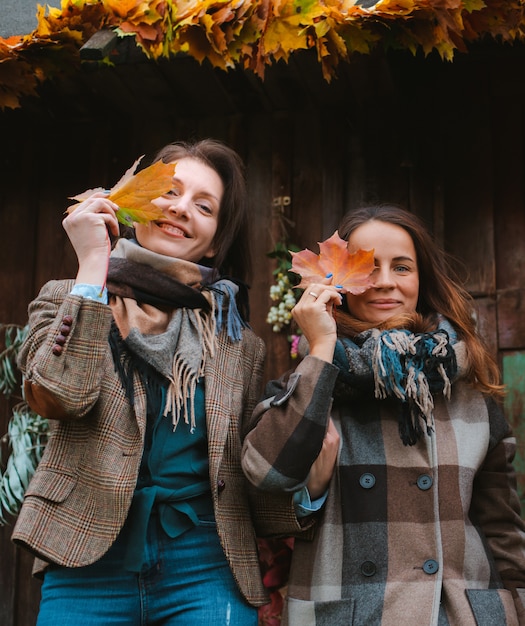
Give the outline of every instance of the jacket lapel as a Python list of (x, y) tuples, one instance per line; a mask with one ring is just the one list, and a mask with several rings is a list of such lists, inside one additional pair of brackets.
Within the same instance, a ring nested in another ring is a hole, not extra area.
[(222, 459), (224, 447), (226, 443), (232, 411), (232, 406), (235, 392), (242, 386), (242, 380), (237, 381), (238, 385), (234, 386), (232, 382), (239, 378), (238, 366), (240, 359), (241, 342), (231, 342), (221, 334), (218, 339), (214, 357), (208, 358), (205, 368), (205, 401), (209, 451), (210, 469), (210, 476), (213, 481), (217, 479), (219, 467)]

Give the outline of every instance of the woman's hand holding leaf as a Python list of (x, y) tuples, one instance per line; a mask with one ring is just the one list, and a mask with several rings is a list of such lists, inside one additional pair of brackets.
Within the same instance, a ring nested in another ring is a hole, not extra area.
[[(337, 331), (333, 308), (342, 304), (342, 296), (336, 287), (319, 282), (309, 285), (292, 311), (294, 319), (308, 341), (310, 355), (331, 362), (337, 337)], [(330, 278), (326, 278), (327, 283)]]
[(371, 287), (370, 276), (374, 269), (374, 251), (359, 250), (352, 254), (348, 252), (346, 241), (340, 238), (337, 231), (331, 237), (319, 244), (320, 254), (316, 254), (307, 249), (297, 252), (290, 251), (292, 258), (291, 271), (298, 274), (302, 279), (298, 287), (306, 289), (291, 313), (309, 343), (310, 354), (331, 362), (337, 337), (337, 329), (334, 315), (336, 307), (342, 304), (342, 294), (349, 292), (359, 295)]
[(109, 254), (111, 249), (108, 231), (115, 236), (118, 236), (119, 228), (116, 214), (118, 207), (114, 202), (110, 201), (105, 193), (97, 192), (84, 201), (75, 206), (75, 210), (69, 213), (63, 221), (63, 225), (74, 248), (79, 262), (79, 267), (76, 279), (78, 283), (86, 283), (96, 285), (104, 285), (106, 281)]

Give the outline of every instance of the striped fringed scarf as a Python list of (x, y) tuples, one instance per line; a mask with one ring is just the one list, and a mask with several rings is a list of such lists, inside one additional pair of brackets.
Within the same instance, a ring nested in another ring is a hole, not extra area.
[[(110, 342), (116, 367), (129, 400), (133, 405), (133, 376), (136, 372), (144, 382), (148, 395), (148, 410), (171, 416), (175, 430), (182, 415), (192, 432), (195, 428), (194, 399), (197, 382), (203, 374), (207, 358), (214, 356), (216, 335), (225, 327), (231, 341), (238, 341), (248, 324), (237, 308), (236, 298), (240, 287), (228, 279), (217, 280), (216, 271), (197, 264), (155, 253), (142, 247), (132, 240), (120, 239), (111, 255), (107, 283), (110, 304), (115, 322), (110, 333)], [(247, 300), (245, 291), (241, 295)]]
[(353, 341), (346, 338), (338, 340), (333, 363), (339, 367), (341, 380), (335, 391), (336, 400), (349, 394), (349, 390), (358, 388), (365, 389), (373, 382), (375, 397), (379, 399), (394, 398), (400, 401), (399, 433), (404, 445), (414, 445), (424, 432), (430, 435), (434, 428), (433, 413), (434, 405), (433, 394), (442, 393), (446, 398), (450, 397), (451, 384), (459, 370), (454, 347), (459, 347), (454, 330), (448, 321), (441, 317), (438, 329), (430, 332), (416, 333), (403, 329), (381, 331), (374, 329), (360, 334)]

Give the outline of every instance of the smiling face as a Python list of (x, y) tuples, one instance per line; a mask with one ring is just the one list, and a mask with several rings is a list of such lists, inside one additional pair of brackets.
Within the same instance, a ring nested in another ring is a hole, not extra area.
[(217, 230), (219, 213), (224, 190), (223, 183), (218, 173), (200, 160), (190, 157), (177, 160), (172, 190), (151, 202), (163, 210), (163, 218), (146, 224), (135, 224), (136, 238), (140, 245), (154, 252), (168, 256), (195, 262), (215, 256), (213, 241)]
[(353, 253), (360, 249), (365, 250), (374, 250), (376, 268), (371, 277), (374, 286), (358, 296), (348, 293), (346, 296), (349, 309), (353, 316), (362, 321), (378, 324), (395, 315), (415, 313), (419, 294), (419, 274), (415, 247), (411, 237), (405, 229), (397, 225), (377, 220), (370, 220), (357, 227), (351, 234), (348, 241), (348, 251)]

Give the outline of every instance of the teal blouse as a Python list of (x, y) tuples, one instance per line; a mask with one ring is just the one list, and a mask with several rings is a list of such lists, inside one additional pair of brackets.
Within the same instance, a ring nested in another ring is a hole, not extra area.
[(196, 525), (200, 516), (213, 515), (213, 505), (210, 488), (207, 435), (204, 398), (205, 394), (204, 379), (199, 379), (194, 400), (196, 425), (193, 433), (182, 420), (174, 431), (171, 416), (148, 416), (144, 450), (137, 483), (127, 521), (127, 536), (126, 569), (133, 571), (140, 571), (142, 564), (148, 524), (152, 515), (158, 515), (158, 520), (164, 531), (170, 538), (175, 538)]

